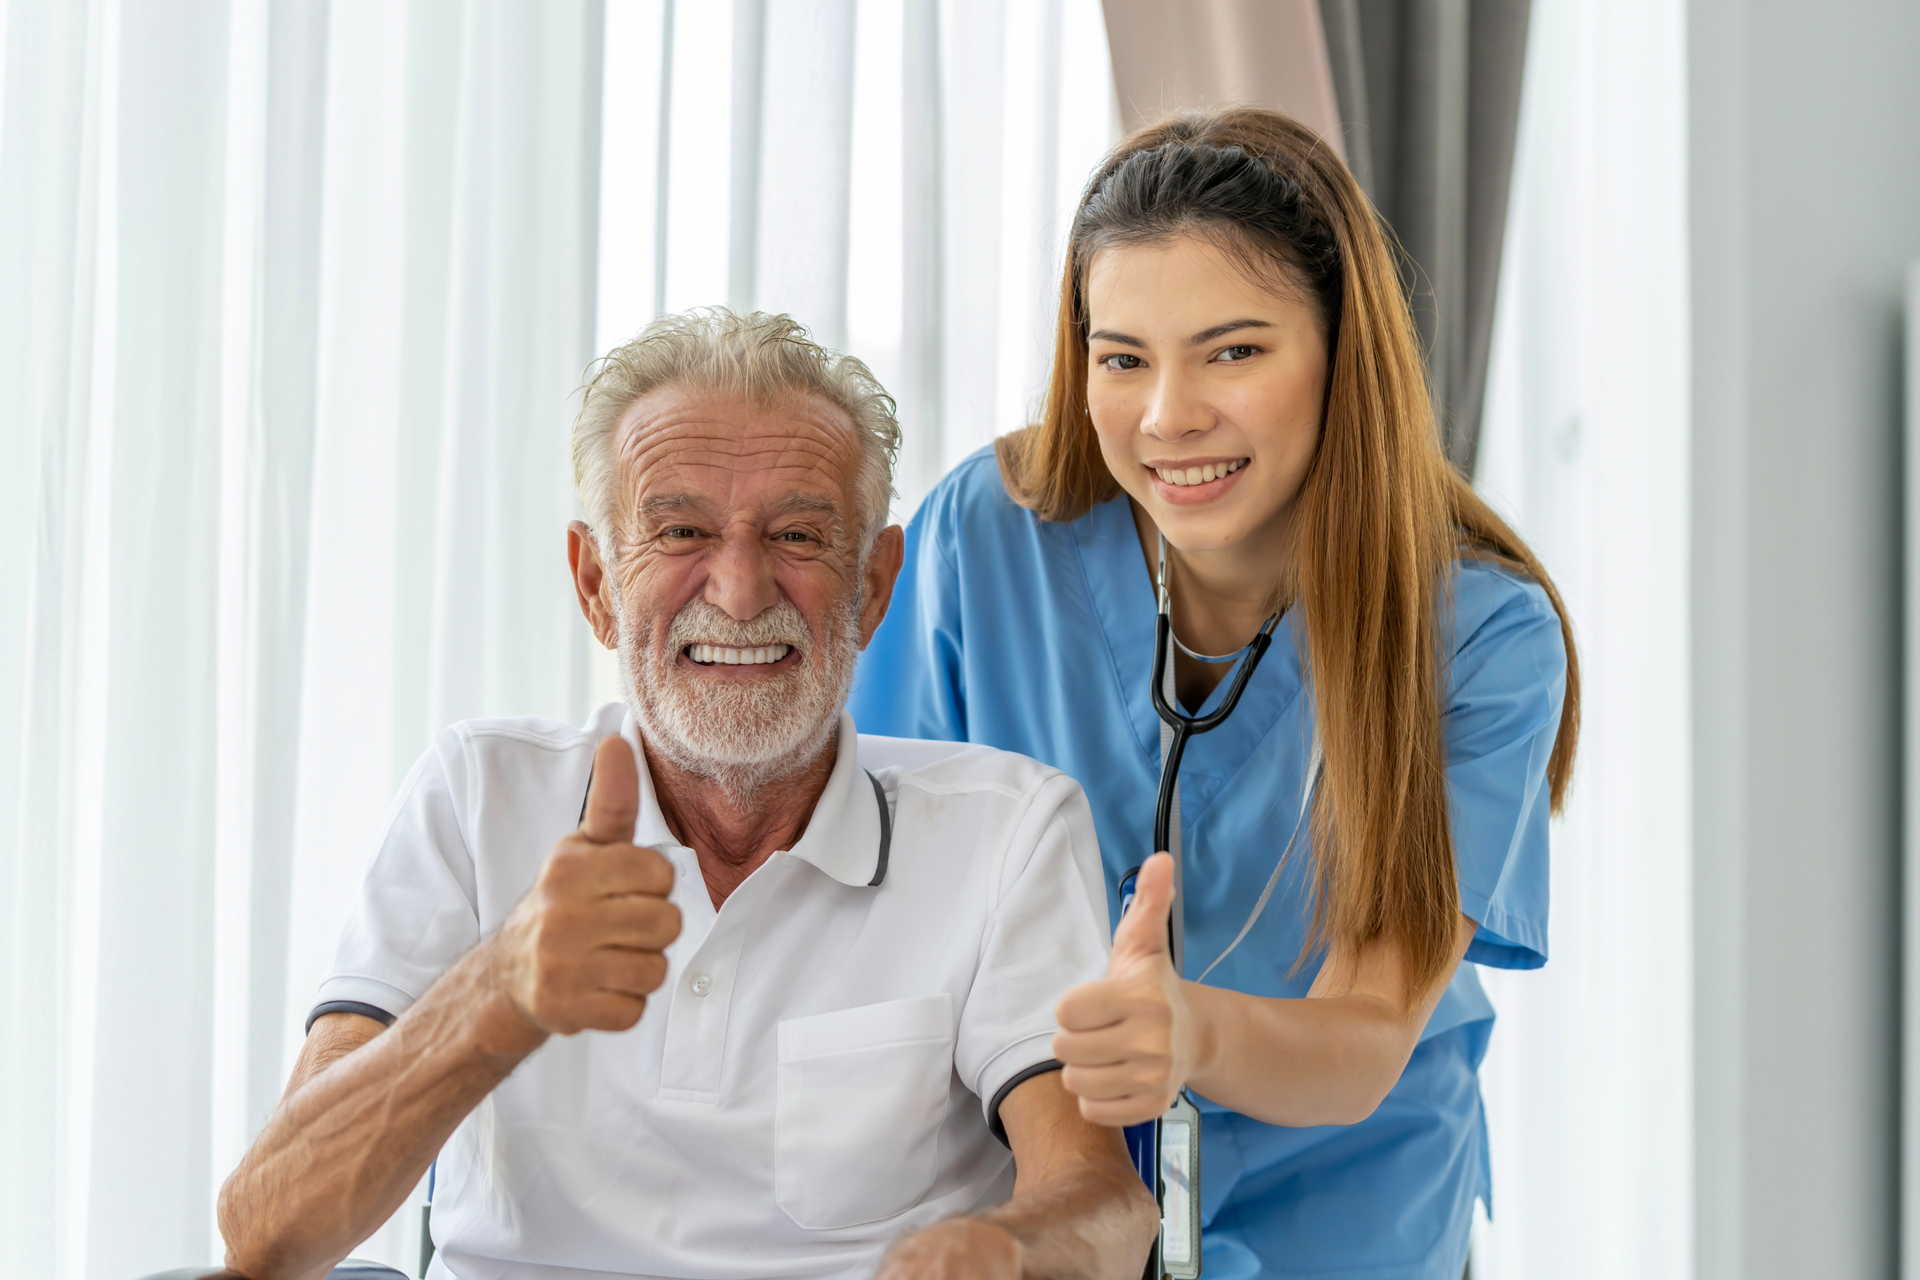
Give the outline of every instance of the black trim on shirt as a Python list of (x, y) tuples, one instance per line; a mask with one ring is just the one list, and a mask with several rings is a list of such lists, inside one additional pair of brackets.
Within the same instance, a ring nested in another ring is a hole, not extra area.
[(999, 1113), (1002, 1103), (1012, 1090), (1034, 1077), (1063, 1069), (1064, 1064), (1054, 1059), (1048, 1059), (1030, 1066), (1015, 1074), (997, 1090), (988, 1107), (988, 1123), (991, 1134), (1005, 1146), (1010, 1147)]
[(315, 1006), (309, 1014), (305, 1026), (305, 1033), (309, 1034), (316, 1020), (325, 1015), (336, 1013), (350, 1013), (377, 1020), (384, 1026), (390, 1026), (395, 1020), (395, 1015), (376, 1006), (362, 1002), (348, 1000), (325, 1001)]
[(880, 838), (874, 877), (868, 882), (869, 887), (878, 886), (883, 882), (887, 871), (890, 850), (892, 819), (882, 785), (870, 771), (866, 771), (873, 787), (879, 812), (880, 828)]

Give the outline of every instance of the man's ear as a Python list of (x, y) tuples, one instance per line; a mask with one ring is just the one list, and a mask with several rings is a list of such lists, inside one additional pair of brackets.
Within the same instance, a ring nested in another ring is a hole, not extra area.
[(609, 650), (618, 648), (618, 629), (605, 594), (614, 587), (599, 554), (599, 548), (591, 530), (583, 521), (574, 520), (568, 526), (568, 559), (580, 609), (597, 639)]
[(886, 615), (904, 556), (904, 532), (899, 525), (890, 525), (879, 533), (865, 563), (859, 637), (859, 647), (864, 650)]

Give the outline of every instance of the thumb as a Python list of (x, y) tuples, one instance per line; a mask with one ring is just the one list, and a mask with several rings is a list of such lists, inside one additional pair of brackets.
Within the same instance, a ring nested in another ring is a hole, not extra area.
[(630, 843), (633, 838), (639, 803), (637, 766), (633, 750), (624, 738), (616, 735), (604, 738), (595, 750), (592, 776), (584, 815), (579, 828), (581, 834), (597, 844)]
[(1133, 900), (1114, 935), (1107, 976), (1115, 977), (1134, 969), (1143, 963), (1170, 962), (1169, 919), (1174, 896), (1173, 875), (1174, 868), (1171, 856), (1163, 852), (1149, 858), (1137, 875)]

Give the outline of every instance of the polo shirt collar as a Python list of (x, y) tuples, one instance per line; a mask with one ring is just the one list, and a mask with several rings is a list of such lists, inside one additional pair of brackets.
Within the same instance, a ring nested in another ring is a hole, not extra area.
[[(884, 882), (891, 839), (891, 819), (880, 783), (858, 763), (858, 734), (851, 715), (843, 710), (840, 715), (834, 767), (799, 840), (786, 854), (808, 862), (837, 881), (850, 886), (876, 886)], [(682, 847), (664, 820), (644, 752), (640, 750), (637, 726), (630, 711), (623, 725), (623, 735), (635, 749), (640, 785), (640, 803), (636, 823), (635, 844)]]

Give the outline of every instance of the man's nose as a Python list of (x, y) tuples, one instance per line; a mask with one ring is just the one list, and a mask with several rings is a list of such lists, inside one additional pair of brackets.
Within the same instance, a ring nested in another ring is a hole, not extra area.
[(729, 535), (709, 561), (704, 599), (740, 621), (748, 621), (776, 603), (779, 597), (772, 552), (757, 535)]
[(1144, 411), (1140, 428), (1143, 433), (1164, 440), (1172, 441), (1197, 432), (1206, 431), (1216, 424), (1216, 415), (1199, 393), (1192, 381), (1176, 370), (1165, 373), (1156, 380)]

